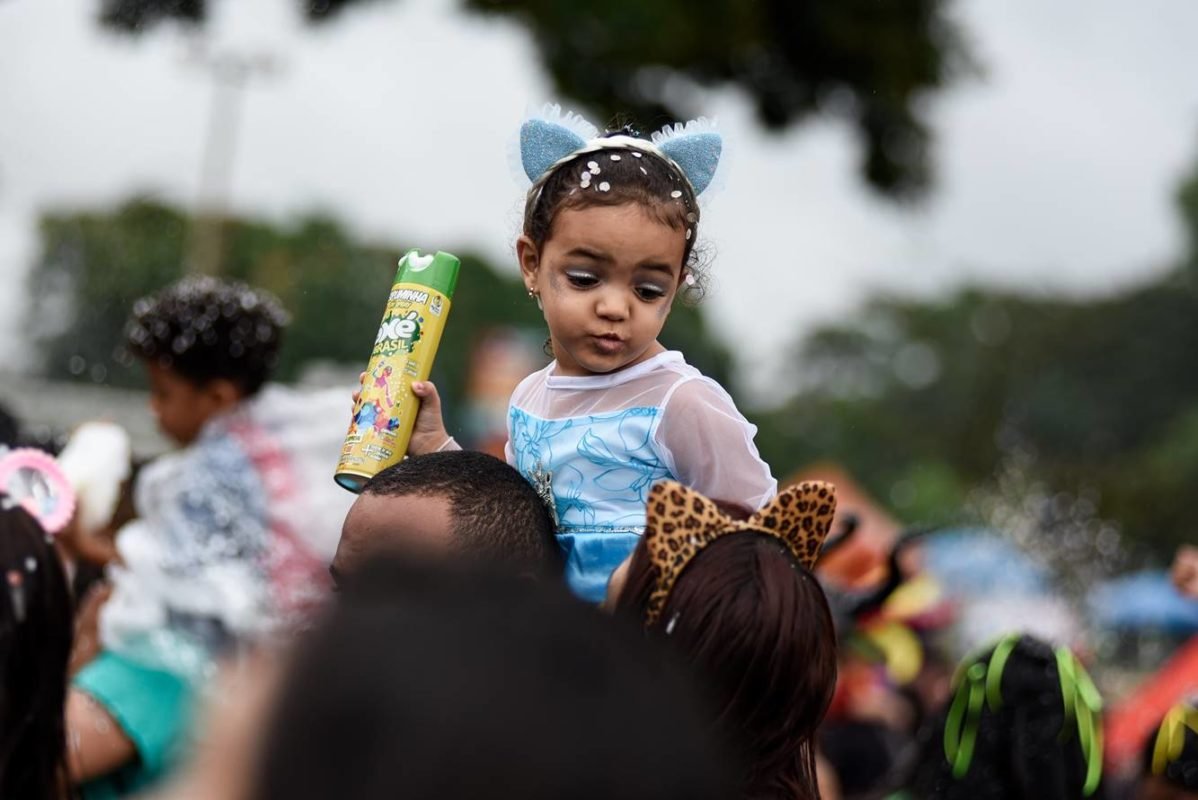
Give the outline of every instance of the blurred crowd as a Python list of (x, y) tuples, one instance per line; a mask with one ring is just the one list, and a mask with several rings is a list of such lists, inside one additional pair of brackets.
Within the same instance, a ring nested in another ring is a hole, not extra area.
[[(612, 578), (598, 608), (567, 590), (552, 511), (519, 471), (492, 456), (460, 449), (411, 457), (375, 475), (356, 497), (334, 485), (331, 475), (349, 411), (349, 390), (302, 394), (269, 383), (283, 318), (269, 299), (242, 286), (202, 280), (166, 302), (136, 307), (126, 339), (149, 373), (152, 412), (180, 449), (143, 464), (115, 424), (80, 420), (64, 440), (31, 447), (14, 418), (0, 426), (0, 569), (0, 798), (342, 798), (511, 796), (525, 798), (1198, 798), (1198, 639), (1180, 640), (1166, 659), (1105, 700), (1088, 670), (1096, 657), (1076, 625), (1054, 625), (1054, 602), (1023, 603), (1027, 595), (990, 593), (1013, 614), (965, 603), (936, 568), (946, 551), (928, 532), (905, 532), (866, 547), (873, 509), (843, 480), (801, 476), (758, 512), (715, 500), (666, 480), (649, 492), (646, 533)], [(1181, 603), (1198, 604), (1198, 550), (1182, 548), (1171, 573)], [(172, 337), (210, 342), (202, 359), (154, 346), (168, 326)], [(970, 615), (1001, 622), (1001, 628), (964, 624)]]

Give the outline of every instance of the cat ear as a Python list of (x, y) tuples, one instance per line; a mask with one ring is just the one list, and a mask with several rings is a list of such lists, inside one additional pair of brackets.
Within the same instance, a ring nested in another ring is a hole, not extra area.
[(785, 542), (797, 560), (809, 569), (813, 569), (829, 531), (836, 510), (836, 490), (832, 484), (819, 481), (805, 481), (782, 491), (745, 523), (749, 527), (769, 533)]
[(585, 146), (588, 141), (598, 136), (598, 128), (571, 111), (563, 113), (559, 105), (553, 104), (544, 107), (538, 116), (526, 120), (520, 128), (519, 149), (520, 162), (526, 177), (534, 183), (554, 164)]
[(697, 197), (712, 186), (718, 173), (724, 149), (724, 138), (716, 129), (714, 123), (703, 117), (689, 122), (666, 127), (652, 135), (652, 142), (664, 153), (679, 166), (690, 182)]
[(680, 575), (703, 547), (728, 532), (737, 530), (735, 524), (721, 512), (716, 504), (700, 493), (674, 481), (664, 480), (654, 485), (649, 494), (646, 507), (646, 527), (643, 541), (651, 562), (655, 568), (655, 584), (645, 606), (644, 624), (648, 627), (658, 621), (674, 585)]

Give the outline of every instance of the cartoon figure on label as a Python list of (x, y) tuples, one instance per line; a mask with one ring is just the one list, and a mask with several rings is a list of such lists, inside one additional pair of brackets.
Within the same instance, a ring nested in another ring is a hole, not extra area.
[(394, 431), (398, 428), (399, 422), (398, 416), (386, 417), (381, 414), (377, 414), (373, 423), (373, 428), (376, 435)]
[(393, 372), (393, 368), (389, 365), (380, 364), (371, 375), (376, 389), (381, 389), (388, 406), (394, 405), (389, 390), (389, 379)]
[(370, 430), (375, 424), (376, 419), (380, 416), (381, 408), (376, 400), (368, 403), (363, 402), (354, 418), (354, 426), (359, 433), (365, 430)]

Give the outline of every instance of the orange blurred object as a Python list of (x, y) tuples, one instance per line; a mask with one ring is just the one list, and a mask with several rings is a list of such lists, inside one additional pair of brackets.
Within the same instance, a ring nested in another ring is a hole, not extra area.
[(1106, 714), (1105, 725), (1105, 760), (1109, 769), (1118, 772), (1133, 769), (1147, 739), (1172, 707), (1198, 690), (1198, 636), (1194, 636), (1178, 649), (1162, 668), (1147, 679)]
[(847, 515), (854, 515), (858, 522), (856, 530), (849, 541), (821, 558), (816, 570), (820, 577), (842, 588), (861, 589), (876, 585), (886, 579), (887, 558), (900, 532), (901, 525), (887, 512), (839, 465), (829, 462), (811, 464), (782, 481), (782, 486), (787, 486), (806, 480), (819, 480), (831, 482), (836, 486), (838, 503), (832, 528), (833, 532), (840, 530)]

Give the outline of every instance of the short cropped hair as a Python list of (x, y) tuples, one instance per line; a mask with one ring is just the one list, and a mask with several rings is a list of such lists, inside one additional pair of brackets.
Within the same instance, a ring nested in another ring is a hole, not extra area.
[(299, 647), (268, 721), (251, 800), (350, 797), (360, 800), (513, 797), (525, 800), (713, 800), (735, 796), (728, 764), (731, 756), (703, 723), (702, 696), (660, 650), (634, 630), (569, 596), (565, 587), (457, 565), (412, 564), (386, 556), (367, 563)]
[(282, 334), (288, 318), (279, 300), (266, 291), (242, 284), (205, 276), (184, 278), (155, 295), (137, 300), (125, 332), (125, 345), (129, 353), (144, 361), (158, 364), (201, 386), (218, 379), (231, 380), (245, 396), (253, 396), (268, 379), (277, 363)]
[(363, 493), (376, 496), (443, 496), (449, 500), (452, 522), (453, 549), (469, 554), (472, 560), (512, 568), (518, 572), (539, 575), (560, 574), (563, 568), (560, 550), (556, 542), (554, 524), (547, 507), (528, 481), (514, 468), (493, 456), (475, 451), (456, 450), (413, 456), (378, 473), (364, 486)]

